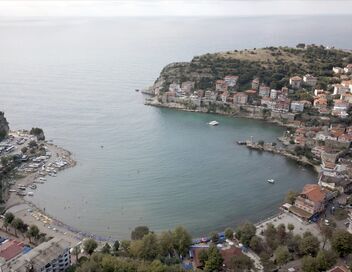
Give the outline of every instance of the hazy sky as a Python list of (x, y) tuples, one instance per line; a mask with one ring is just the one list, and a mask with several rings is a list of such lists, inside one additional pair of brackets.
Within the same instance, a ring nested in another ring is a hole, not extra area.
[(0, 18), (4, 16), (162, 16), (239, 16), (258, 15), (282, 15), (315, 14), (352, 14), (352, 1), (346, 0), (244, 0), (240, 1), (228, 0), (126, 0), (97, 0), (93, 1), (77, 0), (0, 0)]

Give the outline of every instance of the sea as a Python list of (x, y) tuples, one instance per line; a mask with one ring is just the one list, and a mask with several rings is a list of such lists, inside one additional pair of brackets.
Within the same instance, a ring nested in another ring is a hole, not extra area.
[[(276, 213), (288, 190), (300, 191), (305, 184), (317, 182), (316, 174), (311, 170), (281, 156), (249, 150), (234, 143), (239, 140), (253, 139), (273, 142), (284, 133), (284, 128), (260, 121), (207, 114), (183, 112), (144, 106), (144, 95), (134, 90), (151, 86), (164, 66), (171, 62), (190, 61), (195, 56), (210, 52), (270, 46), (294, 46), (299, 43), (320, 44), (346, 49), (352, 47), (352, 25), (348, 16), (254, 16), (248, 17), (116, 17), (94, 18), (87, 17), (47, 18), (43, 17), (23, 18), (0, 18), (0, 110), (4, 111), (12, 129), (43, 127), (47, 139), (71, 151), (78, 165), (50, 178), (36, 190), (32, 201), (51, 215), (72, 226), (97, 235), (118, 239), (127, 239), (135, 226), (144, 225), (157, 232), (183, 225), (195, 236), (201, 236), (249, 221), (253, 223)], [(206, 124), (215, 119), (221, 124), (215, 128)], [(275, 179), (275, 185), (267, 183), (267, 179)]]

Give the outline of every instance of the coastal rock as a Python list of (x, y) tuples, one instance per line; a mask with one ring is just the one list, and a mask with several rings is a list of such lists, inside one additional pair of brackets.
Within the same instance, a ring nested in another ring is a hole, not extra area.
[(0, 139), (1, 139), (7, 136), (7, 135), (9, 131), (9, 125), (4, 115), (4, 112), (0, 112)]

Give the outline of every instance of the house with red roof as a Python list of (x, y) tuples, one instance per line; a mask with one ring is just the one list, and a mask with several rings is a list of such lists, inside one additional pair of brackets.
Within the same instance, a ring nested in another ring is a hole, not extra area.
[(308, 221), (313, 215), (323, 212), (325, 208), (325, 205), (328, 199), (328, 192), (326, 189), (322, 188), (317, 184), (308, 184), (304, 186), (303, 191), (298, 195), (293, 205), (290, 209), (291, 212), (300, 217)]

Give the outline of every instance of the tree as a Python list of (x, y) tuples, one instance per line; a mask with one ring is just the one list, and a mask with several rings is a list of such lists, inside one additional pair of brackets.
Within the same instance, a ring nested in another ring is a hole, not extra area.
[(81, 250), (80, 246), (77, 245), (73, 247), (72, 250), (72, 255), (74, 255), (76, 260), (76, 263), (78, 263), (78, 259), (80, 252), (81, 254)]
[(326, 251), (323, 250), (319, 251), (316, 258), (316, 262), (319, 270), (321, 271), (325, 271), (332, 267), (336, 262), (337, 261), (337, 257), (335, 252), (331, 251)]
[(300, 242), (299, 246), (299, 250), (302, 255), (308, 255), (315, 256), (319, 249), (320, 245), (320, 243), (318, 239), (310, 233), (308, 233), (306, 232), (303, 236), (302, 240)]
[(289, 223), (287, 226), (288, 229), (291, 233), (293, 231), (295, 227), (294, 226), (293, 224)]
[(23, 154), (25, 154), (28, 150), (28, 148), (26, 147), (25, 147), (21, 148), (22, 155)]
[(156, 234), (152, 233), (147, 233), (149, 234), (145, 235), (141, 241), (141, 246), (139, 254), (138, 258), (139, 257), (147, 260), (151, 260), (155, 259), (159, 252), (159, 248), (158, 241)]
[(32, 140), (28, 143), (28, 146), (31, 148), (37, 147), (37, 145), (36, 141)]
[(208, 252), (208, 258), (205, 264), (204, 270), (208, 272), (210, 272), (219, 271), (222, 266), (223, 262), (223, 259), (221, 255), (219, 250), (216, 245), (212, 244), (213, 245), (210, 245)]
[(208, 251), (206, 250), (201, 250), (199, 253), (198, 257), (202, 267), (204, 267), (206, 262), (208, 259)]
[(173, 240), (173, 236), (171, 231), (166, 231), (168, 232), (162, 232), (159, 237), (160, 251), (161, 255), (164, 256), (172, 256), (174, 252)]
[(291, 258), (291, 256), (288, 250), (287, 246), (279, 246), (275, 251), (275, 257), (277, 264), (281, 266), (288, 262)]
[(226, 228), (224, 234), (225, 234), (225, 238), (231, 240), (233, 239), (234, 231), (232, 228)]
[(219, 240), (219, 236), (217, 232), (213, 232), (210, 234), (210, 238), (212, 242), (212, 243), (217, 244)]
[(22, 219), (18, 218), (14, 218), (11, 223), (11, 226), (14, 228), (15, 232), (15, 236), (17, 236), (17, 230), (20, 230), (22, 227), (23, 223)]
[(298, 193), (293, 191), (289, 191), (289, 193), (288, 191), (285, 198), (285, 202), (286, 202), (292, 205), (294, 204), (295, 200), (298, 195)]
[(173, 232), (173, 245), (178, 255), (183, 255), (184, 257), (187, 253), (189, 248), (192, 243), (192, 240), (190, 235), (187, 231), (186, 229), (181, 226), (178, 226)]
[(243, 254), (239, 255), (236, 255), (232, 257), (231, 257), (230, 261), (229, 268), (235, 271), (241, 272), (242, 271), (251, 271), (254, 267), (253, 261), (247, 256)]
[(11, 224), (15, 217), (13, 214), (14, 213), (8, 212), (5, 214), (4, 222), (5, 222), (9, 224)]
[(85, 252), (90, 255), (94, 252), (98, 245), (96, 241), (93, 239), (88, 239), (84, 241), (83, 246)]
[(131, 239), (134, 240), (141, 240), (145, 235), (149, 233), (149, 228), (146, 226), (138, 226), (132, 231), (131, 235)]
[(113, 245), (113, 248), (114, 254), (117, 254), (118, 251), (120, 246), (120, 242), (117, 240), (116, 240)]
[(344, 230), (338, 230), (333, 233), (331, 242), (332, 246), (333, 249), (342, 257), (352, 253), (352, 234)]
[(127, 240), (123, 240), (122, 242), (121, 240), (121, 247), (125, 253), (129, 253), (129, 250), (131, 242)]
[(28, 236), (31, 243), (31, 238), (37, 239), (39, 235), (40, 232), (38, 227), (35, 225), (31, 225), (29, 228), (27, 234), (28, 232)]
[(249, 246), (253, 251), (259, 254), (264, 249), (263, 242), (262, 238), (261, 238), (257, 236), (253, 236), (251, 239)]
[(302, 270), (305, 272), (319, 272), (319, 270), (317, 262), (315, 258), (311, 256), (304, 256), (302, 260)]
[(240, 242), (246, 246), (249, 246), (250, 241), (253, 236), (254, 236), (256, 232), (256, 228), (253, 224), (249, 223), (246, 223), (239, 226), (236, 231), (236, 238), (239, 239)]
[(111, 246), (107, 243), (106, 242), (101, 251), (103, 254), (110, 254), (111, 250)]

